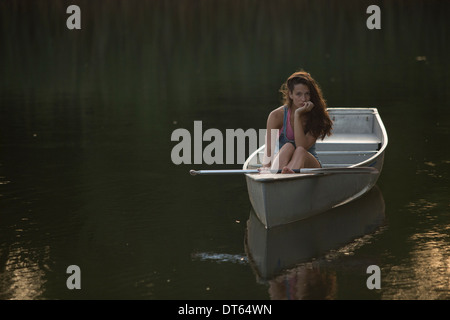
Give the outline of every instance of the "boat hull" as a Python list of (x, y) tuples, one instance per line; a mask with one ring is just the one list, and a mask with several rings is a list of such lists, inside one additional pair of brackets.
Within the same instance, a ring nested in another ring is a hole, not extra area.
[[(301, 175), (297, 178), (287, 179), (275, 179), (271, 181), (259, 181), (247, 174), (246, 179), (250, 201), (255, 212), (259, 218), (267, 227), (271, 227), (292, 222), (306, 218), (346, 203), (357, 198), (372, 188), (376, 183), (379, 176), (379, 172), (375, 174), (358, 173), (354, 174), (307, 174)], [(384, 153), (377, 160), (378, 166), (382, 165)]]

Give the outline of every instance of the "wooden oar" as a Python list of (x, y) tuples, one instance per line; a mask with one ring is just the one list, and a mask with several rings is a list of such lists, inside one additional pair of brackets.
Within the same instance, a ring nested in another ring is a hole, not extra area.
[[(378, 169), (371, 167), (352, 167), (340, 168), (334, 167), (336, 168), (313, 168), (293, 169), (294, 173), (307, 174), (333, 174), (337, 173), (352, 174), (362, 174), (360, 173), (369, 174), (373, 174), (378, 173)], [(260, 174), (269, 173), (281, 173), (281, 170), (270, 170), (261, 172), (257, 169), (251, 169), (245, 170), (233, 169), (229, 170), (190, 170), (190, 174), (194, 176), (197, 175), (210, 175), (243, 174), (262, 173)]]

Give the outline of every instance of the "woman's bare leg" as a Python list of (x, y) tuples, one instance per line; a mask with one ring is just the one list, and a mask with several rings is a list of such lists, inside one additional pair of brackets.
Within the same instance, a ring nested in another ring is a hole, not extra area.
[(288, 164), (284, 167), (283, 168), (282, 173), (293, 173), (292, 169), (311, 168), (320, 168), (320, 164), (314, 156), (308, 152), (305, 148), (301, 147), (297, 147), (293, 153), (291, 158)]
[(287, 143), (283, 145), (283, 146), (280, 150), (275, 157), (275, 158), (271, 167), (271, 170), (277, 170), (281, 169), (287, 165), (291, 160), (292, 157), (295, 150), (295, 148), (292, 143)]

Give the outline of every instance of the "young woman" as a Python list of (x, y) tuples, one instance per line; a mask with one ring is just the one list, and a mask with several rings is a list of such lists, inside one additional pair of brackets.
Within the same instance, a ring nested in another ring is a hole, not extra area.
[[(322, 139), (331, 134), (332, 126), (332, 122), (326, 110), (326, 104), (319, 86), (309, 73), (302, 71), (293, 73), (282, 86), (280, 90), (283, 95), (284, 105), (272, 111), (269, 115), (267, 122), (266, 151), (266, 159), (264, 165), (265, 169), (269, 167), (273, 170), (278, 170), (282, 169), (282, 173), (293, 173), (293, 169), (310, 168), (318, 168), (322, 166), (315, 150), (315, 143), (318, 138)], [(279, 129), (279, 140), (278, 152), (274, 150), (275, 157), (274, 158), (271, 150), (274, 144), (271, 140), (271, 133), (273, 129)]]

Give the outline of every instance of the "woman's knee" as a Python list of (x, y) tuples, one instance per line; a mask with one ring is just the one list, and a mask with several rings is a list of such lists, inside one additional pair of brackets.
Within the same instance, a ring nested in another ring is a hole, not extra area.
[(292, 154), (295, 150), (295, 149), (294, 145), (290, 143), (286, 143), (280, 150), (280, 152)]
[(305, 148), (301, 146), (297, 146), (295, 149), (295, 153), (300, 155), (305, 156), (308, 152)]

